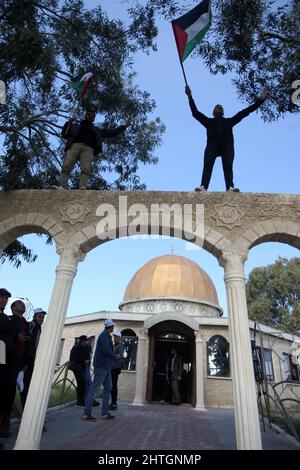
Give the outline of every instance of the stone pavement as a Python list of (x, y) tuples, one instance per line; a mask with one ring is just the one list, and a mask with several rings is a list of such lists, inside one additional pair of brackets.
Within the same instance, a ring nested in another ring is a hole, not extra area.
[[(125, 402), (121, 402), (113, 420), (98, 420), (94, 422), (86, 422), (81, 419), (83, 409), (72, 406), (48, 413), (46, 419), (47, 431), (42, 434), (41, 449), (90, 450), (209, 450), (236, 449), (234, 430), (234, 417), (232, 409), (211, 408), (204, 411), (196, 411), (188, 405), (177, 407), (169, 405), (151, 404), (140, 407), (134, 407)], [(300, 450), (281, 436), (273, 431), (268, 430), (263, 434), (263, 448), (267, 450)], [(13, 425), (12, 430), (12, 436), (8, 439), (1, 439), (7, 449), (12, 449), (17, 435), (18, 425)], [(100, 410), (99, 407), (93, 409), (94, 416), (99, 417)]]

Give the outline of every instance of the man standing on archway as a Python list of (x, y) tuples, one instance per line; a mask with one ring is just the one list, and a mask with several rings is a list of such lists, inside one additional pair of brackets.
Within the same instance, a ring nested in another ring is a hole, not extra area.
[(102, 152), (103, 139), (115, 137), (122, 133), (131, 125), (131, 121), (127, 121), (124, 125), (111, 129), (94, 127), (95, 113), (92, 109), (86, 110), (85, 119), (79, 123), (74, 121), (74, 117), (66, 122), (62, 130), (62, 137), (66, 139), (65, 153), (60, 182), (60, 186), (53, 185), (51, 189), (66, 189), (70, 174), (78, 160), (80, 163), (81, 172), (80, 174), (79, 189), (86, 189), (87, 184), (90, 174), (93, 158), (98, 154)]
[(193, 99), (191, 90), (188, 85), (185, 90), (188, 97), (193, 117), (203, 125), (207, 131), (207, 143), (204, 155), (204, 164), (201, 183), (200, 187), (195, 188), (195, 191), (206, 191), (209, 185), (214, 164), (217, 157), (221, 156), (226, 187), (226, 191), (240, 192), (234, 187), (233, 178), (234, 142), (233, 133), (232, 131), (234, 126), (251, 113), (258, 109), (268, 97), (268, 91), (265, 92), (255, 103), (239, 112), (231, 118), (224, 118), (224, 111), (222, 105), (218, 104), (214, 107), (213, 114), (213, 118), (209, 118), (198, 110)]

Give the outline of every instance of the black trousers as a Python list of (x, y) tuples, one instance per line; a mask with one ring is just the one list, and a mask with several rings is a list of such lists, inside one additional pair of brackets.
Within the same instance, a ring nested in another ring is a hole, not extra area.
[(87, 383), (87, 376), (86, 369), (85, 367), (77, 366), (73, 366), (73, 372), (76, 379), (77, 385), (77, 390), (76, 388), (77, 396), (77, 403), (80, 404), (84, 404), (85, 402), (85, 395)]
[(234, 145), (232, 141), (212, 141), (207, 143), (204, 155), (204, 164), (202, 176), (201, 185), (208, 189), (215, 161), (219, 155), (222, 159), (222, 163), (226, 187), (226, 191), (230, 187), (234, 187), (233, 180), (233, 171), (234, 149)]
[(0, 418), (1, 418), (3, 414), (7, 414), (6, 406), (6, 402), (7, 398), (6, 397), (7, 393), (8, 379), (8, 369), (7, 365), (0, 364)]
[(1, 390), (0, 395), (0, 415), (4, 416), (8, 416), (11, 414), (16, 394), (16, 382), (19, 370), (18, 366), (15, 360), (8, 360), (6, 365), (0, 365), (0, 386)]
[(116, 368), (118, 369), (112, 369), (111, 372), (112, 385), (111, 396), (111, 404), (113, 405), (117, 405), (117, 400), (118, 390), (117, 386), (118, 382), (118, 378), (121, 372), (121, 368)]
[(32, 368), (31, 366), (27, 368), (25, 372), (24, 377), (23, 384), (24, 382), (24, 388), (22, 392), (20, 393), (22, 406), (23, 408), (24, 409), (28, 393), (31, 380), (33, 372), (33, 366)]

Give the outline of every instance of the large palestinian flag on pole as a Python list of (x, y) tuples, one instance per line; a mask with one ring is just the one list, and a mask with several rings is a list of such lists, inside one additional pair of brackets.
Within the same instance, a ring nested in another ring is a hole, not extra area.
[(71, 82), (71, 87), (78, 93), (80, 100), (84, 96), (88, 88), (90, 83), (93, 76), (93, 73), (89, 72), (85, 74), (84, 74), (80, 80), (76, 82), (72, 83)]
[(203, 0), (200, 4), (190, 11), (177, 19), (172, 21), (172, 25), (180, 59), (182, 63), (186, 59), (196, 46), (203, 39), (211, 24), (212, 15), (211, 10), (211, 0)]

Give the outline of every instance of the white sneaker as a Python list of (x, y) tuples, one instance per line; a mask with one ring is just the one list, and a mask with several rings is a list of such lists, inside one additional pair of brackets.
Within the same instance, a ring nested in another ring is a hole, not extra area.
[(195, 190), (197, 192), (206, 192), (207, 191), (205, 187), (203, 185), (199, 187), (196, 187)]
[(82, 186), (78, 189), (82, 190), (86, 190), (87, 189), (86, 186)]
[(230, 188), (226, 191), (229, 192), (240, 192), (240, 190), (238, 188), (234, 187), (228, 187)]
[(61, 190), (64, 188), (62, 186), (58, 185), (51, 185), (50, 189), (57, 190)]

